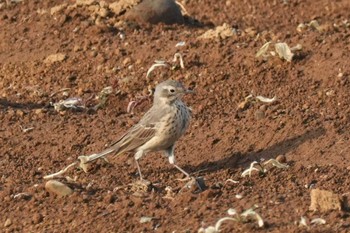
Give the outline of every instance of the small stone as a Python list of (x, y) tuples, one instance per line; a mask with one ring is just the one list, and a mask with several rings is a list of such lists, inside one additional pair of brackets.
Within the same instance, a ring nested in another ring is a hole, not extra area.
[(53, 15), (57, 13), (59, 13), (63, 11), (67, 6), (68, 5), (67, 3), (63, 3), (63, 4), (58, 5), (51, 8), (50, 10), (50, 14)]
[(38, 224), (43, 221), (43, 217), (40, 213), (36, 213), (35, 215), (34, 213), (32, 220), (33, 224)]
[(123, 60), (123, 65), (125, 66), (130, 63), (131, 63), (131, 58), (128, 57)]
[(91, 5), (95, 3), (95, 0), (76, 0), (76, 5), (78, 6), (82, 6), (86, 5), (87, 6)]
[(91, 51), (90, 54), (92, 57), (96, 57), (98, 54), (98, 52), (96, 51)]
[(108, 3), (105, 1), (100, 1), (99, 4), (101, 8), (108, 8)]
[(286, 156), (281, 154), (282, 155), (278, 155), (276, 158), (277, 161), (281, 163), (286, 163), (287, 161)]
[(7, 218), (4, 224), (4, 227), (8, 227), (13, 224), (12, 223), (12, 222), (10, 218)]
[(44, 61), (44, 63), (49, 64), (51, 64), (57, 62), (61, 62), (66, 59), (66, 54), (60, 53), (56, 53), (58, 54), (52, 54), (47, 57), (46, 58)]
[(108, 9), (104, 8), (100, 8), (98, 12), (98, 13), (102, 18), (106, 18), (107, 17), (109, 13)]
[(73, 192), (73, 190), (66, 185), (58, 181), (54, 180), (49, 180), (45, 185), (45, 189), (49, 192), (53, 193), (59, 196), (67, 196), (72, 194)]
[(75, 45), (73, 49), (74, 52), (77, 52), (82, 50), (82, 49), (79, 45)]
[(260, 120), (264, 118), (265, 118), (265, 113), (259, 109), (259, 111), (258, 109), (255, 113), (255, 118), (256, 120)]
[(34, 111), (36, 115), (39, 115), (43, 113), (43, 109), (37, 109)]
[(317, 189), (313, 189), (310, 194), (311, 196), (311, 203), (309, 209), (312, 211), (317, 211), (325, 212), (329, 210), (341, 210), (341, 201), (338, 195), (333, 193), (329, 191)]
[(24, 113), (22, 110), (16, 110), (16, 115), (20, 117), (23, 117)]
[(267, 110), (267, 106), (265, 105), (263, 105), (259, 107), (260, 110), (264, 112)]

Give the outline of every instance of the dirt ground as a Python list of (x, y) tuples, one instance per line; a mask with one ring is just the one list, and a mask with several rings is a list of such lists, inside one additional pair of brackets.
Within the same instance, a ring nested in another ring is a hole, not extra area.
[[(196, 232), (202, 227), (213, 226), (220, 218), (228, 216), (227, 210), (234, 207), (239, 213), (253, 207), (264, 221), (264, 227), (259, 227), (256, 220), (250, 218), (237, 222), (227, 221), (222, 225), (221, 232), (350, 232), (350, 216), (344, 200), (342, 210), (309, 211), (311, 189), (327, 190), (343, 198), (350, 193), (350, 151), (349, 147), (350, 127), (350, 2), (346, 0), (329, 1), (295, 0), (282, 1), (244, 0), (232, 1), (188, 0), (182, 1), (188, 13), (197, 23), (182, 25), (118, 26), (117, 15), (96, 13), (95, 4), (70, 7), (75, 1), (24, 1), (8, 4), (0, 0), (0, 178), (0, 232)], [(88, 173), (74, 168), (58, 179), (73, 189), (74, 193), (63, 198), (46, 191), (44, 176), (56, 172), (76, 160), (78, 156), (99, 152), (113, 142), (142, 117), (153, 102), (146, 100), (136, 107), (133, 113), (127, 112), (128, 102), (138, 100), (158, 83), (167, 79), (177, 79), (197, 93), (183, 99), (193, 109), (193, 117), (189, 131), (178, 143), (175, 153), (179, 165), (196, 177), (203, 177), (207, 188), (201, 192), (194, 187), (190, 189), (183, 188), (186, 182), (179, 181), (183, 176), (159, 153), (151, 153), (139, 160), (143, 174), (153, 184), (149, 190), (135, 192), (133, 184), (138, 180), (137, 170), (131, 154), (108, 157), (109, 163), (102, 160), (93, 163)], [(275, 49), (273, 43), (284, 42), (293, 47), (299, 44), (303, 47), (295, 51), (291, 63), (276, 56), (254, 56), (267, 41), (272, 42), (266, 55)], [(278, 157), (285, 157), (288, 168), (269, 167), (265, 173), (253, 172), (250, 177), (240, 175), (254, 161), (264, 161)], [(56, 111), (52, 104), (70, 97), (80, 97), (87, 109)], [(225, 23), (229, 26), (229, 35), (220, 37), (199, 38), (207, 31)], [(249, 94), (278, 98), (271, 104), (254, 99), (242, 105)], [(170, 67), (157, 67), (146, 79), (146, 73), (156, 60), (168, 61)], [(183, 56), (184, 64), (183, 70), (172, 58), (177, 51)], [(114, 88), (110, 95), (101, 97), (100, 92), (107, 87)], [(314, 218), (323, 218), (327, 223), (319, 225), (310, 223)], [(306, 226), (302, 224), (301, 217), (306, 219)], [(175, 46), (180, 42), (185, 42), (184, 46)], [(68, 4), (59, 9), (52, 7)]]

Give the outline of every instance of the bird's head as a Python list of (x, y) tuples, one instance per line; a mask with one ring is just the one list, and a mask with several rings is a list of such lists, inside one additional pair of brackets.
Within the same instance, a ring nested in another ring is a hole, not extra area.
[(157, 85), (155, 90), (154, 97), (154, 101), (160, 101), (166, 103), (171, 103), (178, 99), (180, 99), (183, 95), (191, 93), (193, 93), (193, 91), (186, 89), (180, 82), (173, 80), (167, 80)]

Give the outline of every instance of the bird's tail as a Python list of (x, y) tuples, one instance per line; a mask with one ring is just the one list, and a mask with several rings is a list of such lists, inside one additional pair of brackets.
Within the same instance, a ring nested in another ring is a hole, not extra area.
[(119, 146), (115, 145), (113, 146), (108, 148), (99, 153), (95, 154), (92, 154), (88, 156), (79, 156), (78, 159), (79, 159), (81, 163), (85, 164), (93, 161), (97, 159), (105, 156), (113, 152), (118, 152), (119, 148)]

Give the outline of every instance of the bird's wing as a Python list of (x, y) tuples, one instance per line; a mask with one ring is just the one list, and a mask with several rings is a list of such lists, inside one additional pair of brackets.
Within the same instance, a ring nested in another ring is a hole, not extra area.
[(115, 148), (118, 154), (123, 152), (132, 151), (141, 146), (150, 140), (156, 133), (162, 114), (159, 114), (159, 108), (153, 107), (142, 117), (142, 119), (117, 141), (110, 145)]
[(132, 151), (141, 146), (147, 142), (155, 135), (156, 131), (156, 125), (152, 123), (145, 124), (141, 124), (141, 122), (133, 127), (116, 142), (111, 146), (113, 147), (117, 147), (118, 149), (118, 154), (123, 152)]
[(114, 152), (118, 154), (129, 151), (132, 151), (142, 145), (148, 141), (155, 135), (156, 129), (154, 124), (152, 124), (144, 125), (139, 123), (133, 127), (116, 142), (111, 145), (111, 146), (99, 153), (90, 155), (91, 156), (80, 156), (79, 158), (83, 164), (93, 161), (99, 158)]

